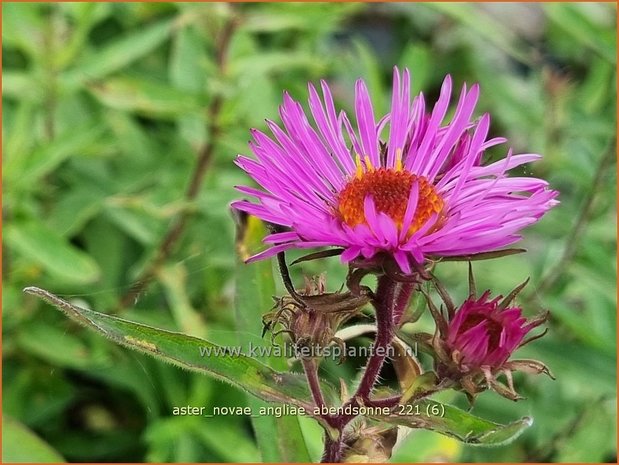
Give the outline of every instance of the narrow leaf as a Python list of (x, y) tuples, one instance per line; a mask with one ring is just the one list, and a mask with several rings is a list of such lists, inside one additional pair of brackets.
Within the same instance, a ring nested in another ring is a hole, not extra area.
[(69, 157), (82, 154), (95, 145), (103, 132), (101, 128), (90, 124), (86, 124), (80, 127), (75, 127), (61, 134), (51, 142), (34, 149), (31, 153), (10, 153), (10, 160), (2, 176), (12, 189), (17, 185), (32, 188), (37, 185), (38, 180), (54, 170)]
[(490, 252), (486, 252), (475, 254), (464, 255), (443, 257), (437, 257), (436, 260), (443, 261), (475, 261), (492, 259), (512, 255), (518, 254), (526, 252), (526, 249), (516, 248), (510, 248), (512, 249), (507, 249)]
[(303, 262), (308, 261), (335, 256), (341, 255), (345, 249), (331, 249), (308, 254), (301, 257), (291, 262), (290, 266)]
[(24, 256), (40, 264), (50, 273), (63, 280), (78, 283), (89, 283), (94, 281), (101, 275), (97, 264), (91, 257), (72, 245), (54, 231), (37, 221), (30, 221), (25, 223), (7, 225), (4, 232), (7, 244)]
[(529, 417), (524, 417), (514, 422), (504, 425), (498, 424), (478, 417), (452, 406), (429, 400), (423, 400), (413, 404), (396, 407), (390, 416), (376, 418), (382, 421), (412, 428), (420, 428), (434, 431), (447, 436), (455, 438), (467, 444), (485, 446), (497, 446), (506, 444), (514, 440), (527, 428), (532, 425), (533, 420)]
[(147, 78), (123, 77), (116, 77), (90, 84), (89, 89), (100, 102), (109, 107), (120, 110), (131, 111), (150, 116), (165, 117), (169, 118), (191, 114), (199, 117), (206, 101), (197, 94), (169, 86)]
[(76, 306), (42, 289), (35, 287), (27, 287), (24, 292), (39, 297), (60, 310), (73, 320), (96, 331), (119, 344), (151, 355), (184, 368), (212, 376), (217, 379), (226, 381), (266, 401), (286, 403), (311, 411), (313, 406), (309, 400), (310, 395), (303, 377), (297, 374), (277, 372), (258, 361), (243, 354), (231, 353), (231, 349), (211, 343), (205, 340), (136, 323)]
[(71, 83), (78, 83), (91, 81), (102, 78), (109, 74), (119, 70), (136, 60), (146, 55), (157, 48), (169, 35), (172, 28), (172, 21), (166, 20), (137, 30), (93, 52), (83, 61), (64, 75), (62, 80)]

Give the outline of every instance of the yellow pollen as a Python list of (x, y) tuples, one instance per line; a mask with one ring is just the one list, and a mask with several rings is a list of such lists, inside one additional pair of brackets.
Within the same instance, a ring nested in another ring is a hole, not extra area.
[(364, 160), (367, 172), (372, 171), (374, 170), (374, 168), (368, 155), (365, 155)]
[(395, 171), (397, 171), (398, 172), (403, 170), (402, 155), (402, 151), (401, 149), (397, 149), (396, 152), (396, 162)]
[(399, 229), (401, 230), (412, 186), (416, 183), (418, 190), (418, 196), (417, 207), (407, 233), (409, 235), (420, 229), (429, 219), (433, 214), (442, 212), (444, 202), (430, 182), (424, 176), (418, 176), (407, 171), (402, 168), (401, 151), (396, 154), (396, 168), (373, 168), (366, 157), (366, 172), (361, 165), (361, 157), (357, 154), (356, 159), (357, 170), (355, 175), (337, 196), (337, 213), (344, 223), (352, 227), (362, 224), (367, 224), (364, 209), (365, 198), (369, 195), (373, 198), (376, 210), (384, 213), (394, 220)]
[(363, 174), (363, 169), (361, 161), (361, 158), (359, 154), (355, 154), (356, 174), (356, 178), (361, 178)]

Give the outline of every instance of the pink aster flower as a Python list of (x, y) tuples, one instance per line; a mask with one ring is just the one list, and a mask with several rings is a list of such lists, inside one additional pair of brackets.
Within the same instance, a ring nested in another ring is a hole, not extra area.
[(506, 362), (514, 351), (519, 347), (527, 333), (540, 324), (544, 320), (536, 320), (529, 322), (523, 317), (521, 309), (517, 307), (510, 307), (502, 309), (500, 305), (501, 296), (489, 301), (490, 291), (486, 291), (479, 299), (470, 298), (463, 303), (447, 326), (446, 344), (452, 355), (452, 359), (457, 359), (459, 366), (469, 371), (485, 367), (493, 370), (499, 368)]
[(233, 207), (285, 228), (285, 232), (272, 233), (263, 240), (272, 246), (249, 260), (268, 257), (287, 249), (324, 246), (343, 248), (342, 262), (372, 258), (378, 254), (392, 256), (404, 273), (410, 273), (412, 263), (422, 264), (428, 256), (451, 256), (492, 251), (516, 242), (521, 229), (535, 222), (556, 203), (557, 192), (549, 189), (546, 181), (530, 177), (507, 177), (507, 170), (540, 158), (537, 154), (512, 155), (488, 165), (482, 165), (483, 154), (489, 147), (505, 142), (503, 138), (488, 139), (490, 115), (473, 116), (479, 93), (479, 86), (463, 87), (450, 122), (444, 123), (450, 104), (452, 89), (451, 76), (445, 77), (435, 108), (429, 110), (422, 93), (411, 100), (409, 71), (394, 71), (391, 111), (377, 121), (365, 83), (361, 79), (356, 82), (355, 104), (356, 130), (345, 112), (337, 113), (329, 86), (322, 80), (322, 100), (314, 87), (309, 84), (309, 108), (315, 124), (311, 124), (301, 106), (286, 93), (280, 111), (283, 128), (271, 121), (266, 121), (272, 136), (253, 128), (250, 146), (257, 160), (240, 155), (236, 161), (263, 189), (241, 186), (237, 190), (255, 198), (256, 203), (243, 200), (233, 203)]

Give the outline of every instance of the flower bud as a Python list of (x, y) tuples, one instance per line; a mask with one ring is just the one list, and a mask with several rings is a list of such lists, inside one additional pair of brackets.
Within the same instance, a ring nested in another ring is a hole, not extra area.
[(518, 347), (523, 340), (525, 335), (539, 323), (529, 323), (522, 315), (521, 309), (517, 307), (500, 308), (501, 296), (489, 301), (490, 291), (486, 291), (479, 299), (468, 298), (456, 312), (454, 317), (448, 324), (447, 331), (446, 344), (452, 355), (452, 359), (458, 366), (461, 371), (470, 371), (486, 367), (497, 369), (501, 367)]
[[(544, 335), (545, 333), (525, 339), (526, 335), (533, 329), (546, 321), (548, 317), (547, 311), (530, 321), (523, 317), (521, 308), (512, 304), (515, 297), (525, 287), (527, 281), (517, 287), (504, 298), (500, 296), (490, 300), (490, 291), (484, 292), (479, 298), (475, 296), (474, 280), (470, 269), (469, 279), (470, 285), (470, 296), (458, 307), (454, 306), (446, 291), (438, 281), (435, 284), (447, 307), (447, 319), (426, 294), (430, 311), (437, 324), (437, 330), (434, 336), (428, 335), (422, 337), (431, 348), (435, 361), (437, 375), (440, 380), (452, 382), (461, 387), (472, 401), (476, 394), (488, 388), (512, 400), (517, 400), (521, 398), (515, 391), (512, 379), (512, 371), (523, 371), (531, 373), (545, 373), (552, 377), (551, 373), (543, 363), (532, 360), (509, 360), (512, 354), (521, 346)], [(505, 375), (507, 386), (496, 379), (498, 375)]]

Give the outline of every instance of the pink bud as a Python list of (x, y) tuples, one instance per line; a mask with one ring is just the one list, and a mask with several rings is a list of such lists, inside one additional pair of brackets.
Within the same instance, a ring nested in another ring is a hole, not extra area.
[(490, 291), (486, 291), (479, 299), (469, 298), (461, 305), (448, 325), (447, 334), (447, 344), (456, 360), (464, 371), (469, 371), (484, 367), (495, 369), (503, 365), (522, 342), (524, 337), (535, 325), (529, 323), (522, 315), (521, 309), (517, 307), (509, 307), (502, 309), (500, 305), (501, 296), (489, 301)]

